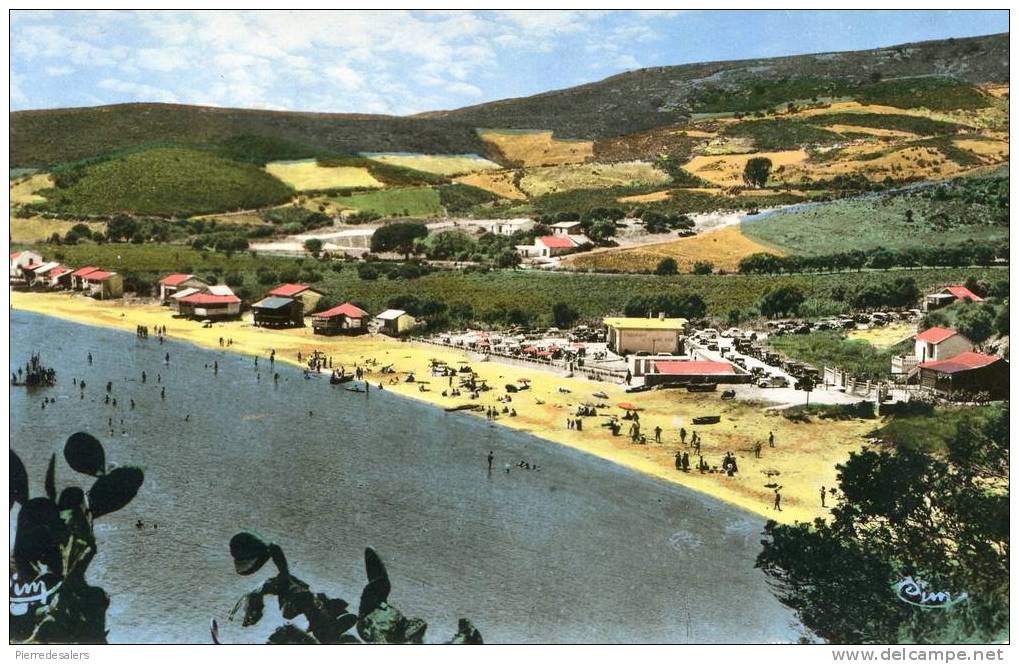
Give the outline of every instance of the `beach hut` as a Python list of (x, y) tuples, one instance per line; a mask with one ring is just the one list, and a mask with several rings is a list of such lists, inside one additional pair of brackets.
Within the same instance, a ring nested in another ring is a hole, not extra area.
[(46, 273), (41, 285), (47, 288), (52, 289), (69, 288), (71, 279), (69, 278), (74, 269), (63, 265), (59, 265)]
[(41, 264), (44, 262), (42, 256), (36, 252), (25, 250), (26, 251), (10, 252), (10, 280), (18, 280), (23, 278), (23, 271), (24, 266)]
[(948, 359), (930, 361), (919, 364), (919, 382), (922, 387), (932, 391), (939, 396), (951, 399), (965, 399), (982, 392), (988, 394), (993, 399), (1001, 399), (1008, 398), (1009, 388), (1009, 366), (1007, 361), (1000, 357), (973, 352), (963, 352)]
[(189, 287), (177, 291), (170, 296), (170, 306), (179, 313), (180, 311), (180, 300), (186, 297), (203, 292), (203, 290), (193, 287)]
[(157, 282), (160, 302), (165, 305), (173, 303), (172, 296), (180, 291), (191, 288), (201, 290), (207, 287), (205, 283), (191, 274), (174, 273), (164, 277)]
[(91, 297), (102, 300), (119, 298), (123, 296), (123, 277), (115, 272), (100, 270), (95, 270), (84, 275), (85, 291)]
[(380, 325), (380, 331), (391, 336), (398, 336), (411, 330), (418, 324), (415, 318), (403, 310), (393, 309), (389, 309), (376, 316), (375, 319)]
[(178, 312), (185, 317), (198, 320), (211, 319), (225, 319), (236, 318), (240, 316), (241, 300), (235, 294), (226, 295), (197, 292), (178, 299)]
[(78, 269), (71, 273), (71, 289), (78, 291), (83, 291), (86, 287), (85, 277), (91, 273), (99, 270), (99, 268), (92, 266), (87, 266)]
[(357, 334), (365, 332), (368, 313), (351, 303), (348, 302), (313, 315), (312, 321), (313, 333), (326, 335), (342, 333)]
[(47, 273), (56, 268), (62, 265), (56, 261), (48, 261), (48, 262), (26, 266), (23, 270), (26, 283), (30, 286), (37, 287), (44, 286), (45, 279)]
[(267, 296), (273, 296), (293, 298), (298, 300), (302, 303), (304, 311), (314, 311), (323, 294), (322, 292), (316, 290), (305, 284), (297, 284), (287, 283), (276, 287), (267, 293)]
[(303, 325), (303, 303), (296, 298), (275, 296), (269, 296), (253, 304), (252, 308), (254, 325), (260, 327), (299, 327)]

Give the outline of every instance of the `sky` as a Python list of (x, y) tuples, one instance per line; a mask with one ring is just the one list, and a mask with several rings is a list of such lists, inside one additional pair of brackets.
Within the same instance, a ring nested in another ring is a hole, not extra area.
[(1008, 32), (1008, 11), (746, 11), (540, 11), (152, 11), (106, 12), (13, 10), (11, 14), (10, 110), (83, 106), (142, 101), (301, 111), (406, 114), (457, 107), (577, 85), (641, 67), (880, 47), (914, 41)]

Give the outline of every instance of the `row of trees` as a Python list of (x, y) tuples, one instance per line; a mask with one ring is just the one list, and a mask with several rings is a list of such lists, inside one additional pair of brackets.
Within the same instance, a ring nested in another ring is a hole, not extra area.
[(742, 274), (767, 274), (817, 272), (832, 272), (868, 269), (881, 269), (919, 267), (963, 267), (971, 265), (990, 266), (998, 259), (1008, 260), (1008, 243), (991, 244), (974, 242), (948, 247), (916, 247), (898, 251), (881, 248), (870, 251), (855, 250), (814, 256), (799, 255), (779, 256), (769, 253), (756, 253), (739, 260), (738, 271)]

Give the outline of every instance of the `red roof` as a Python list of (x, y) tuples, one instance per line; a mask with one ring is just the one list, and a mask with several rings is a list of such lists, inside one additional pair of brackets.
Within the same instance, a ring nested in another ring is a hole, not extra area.
[(993, 355), (986, 355), (974, 352), (965, 352), (948, 359), (925, 362), (919, 365), (920, 368), (930, 369), (942, 373), (949, 373), (949, 374), (981, 368), (1002, 360), (1000, 357)]
[(160, 284), (168, 286), (176, 286), (184, 282), (193, 277), (193, 275), (176, 273), (167, 276), (160, 280)]
[(225, 304), (238, 303), (241, 301), (236, 295), (218, 295), (207, 293), (197, 293), (182, 298), (178, 301), (191, 304)]
[(945, 289), (955, 297), (958, 299), (968, 299), (975, 302), (980, 302), (984, 300), (972, 292), (971, 290), (964, 286), (950, 286)]
[(21, 252), (11, 252), (10, 255), (10, 259), (12, 259), (12, 260), (17, 258), (20, 256)]
[(936, 327), (932, 327), (916, 335), (916, 340), (937, 344), (942, 342), (958, 334), (956, 331), (948, 328)]
[(314, 315), (315, 318), (329, 318), (337, 316), (345, 316), (349, 318), (363, 318), (369, 314), (358, 307), (348, 302), (319, 313)]
[(100, 270), (95, 270), (84, 275), (86, 281), (103, 281), (113, 276), (116, 273)]
[(72, 273), (71, 277), (83, 277), (89, 274), (98, 270), (98, 268), (93, 266), (88, 266), (79, 269)]
[(676, 375), (719, 374), (734, 374), (735, 372), (731, 364), (723, 362), (701, 360), (693, 361), (654, 361), (655, 368), (658, 373)]
[(292, 297), (309, 289), (309, 286), (304, 284), (283, 284), (268, 292), (272, 295), (288, 297)]
[(566, 236), (543, 236), (536, 239), (547, 248), (573, 248), (576, 246), (575, 242)]
[(48, 276), (51, 278), (55, 278), (71, 272), (71, 268), (63, 266), (60, 266), (55, 268), (48, 272)]

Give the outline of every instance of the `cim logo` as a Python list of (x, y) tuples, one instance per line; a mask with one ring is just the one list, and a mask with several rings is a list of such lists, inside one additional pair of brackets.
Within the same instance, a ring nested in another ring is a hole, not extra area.
[[(58, 580), (50, 586), (45, 577), (38, 577), (31, 581), (24, 583), (20, 583), (17, 573), (13, 573), (10, 578), (9, 596), (10, 604), (10, 615), (21, 616), (27, 614), (32, 604), (47, 604), (52, 596), (59, 588), (62, 582)], [(51, 582), (56, 578), (52, 575), (47, 575)]]
[(929, 583), (922, 579), (908, 576), (892, 586), (900, 600), (917, 607), (947, 609), (967, 599), (969, 595), (964, 592), (954, 596), (949, 592), (945, 591), (933, 592), (928, 591)]

